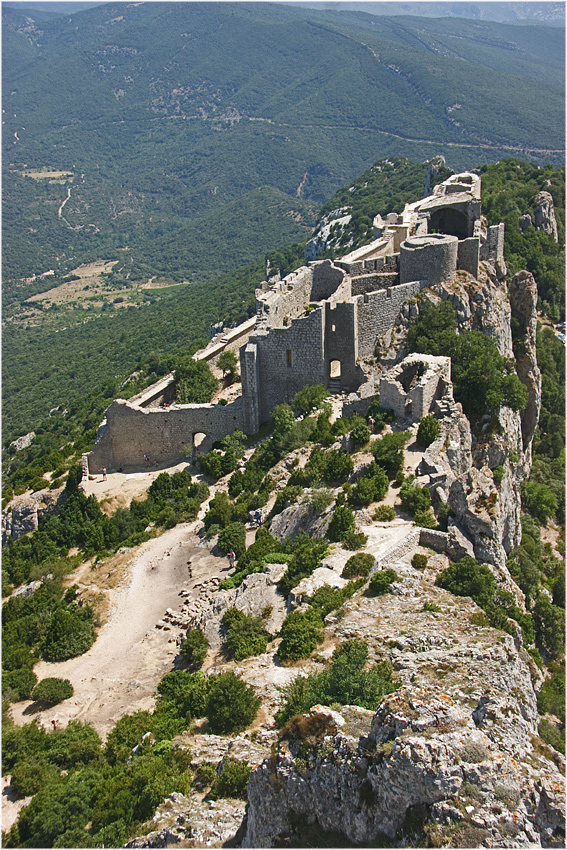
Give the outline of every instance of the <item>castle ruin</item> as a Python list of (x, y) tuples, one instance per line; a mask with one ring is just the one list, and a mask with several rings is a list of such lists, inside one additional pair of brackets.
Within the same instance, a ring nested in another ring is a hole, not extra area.
[[(479, 175), (469, 173), (454, 175), (434, 188), (432, 195), (406, 206), (401, 215), (375, 216), (374, 241), (336, 260), (312, 261), (280, 280), (264, 282), (256, 292), (256, 316), (194, 356), (213, 362), (223, 350), (239, 348), (242, 395), (231, 404), (176, 405), (172, 374), (129, 401), (115, 400), (107, 410), (88, 460), (89, 471), (140, 466), (146, 453), (160, 463), (173, 462), (193, 453), (199, 434), (201, 451), (208, 451), (215, 442), (238, 429), (248, 434), (256, 433), (278, 403), (290, 402), (305, 385), (321, 384), (335, 392), (357, 393), (367, 399), (377, 391), (362, 366), (373, 357), (381, 338), (393, 327), (403, 305), (425, 288), (454, 276), (459, 268), (477, 277), (481, 261), (490, 261), (500, 279), (506, 274), (503, 252), (504, 224), (487, 227), (481, 216)], [(402, 373), (381, 380), (381, 401), (411, 419), (420, 419), (439, 395), (439, 388), (450, 382), (450, 364), (430, 364), (431, 358), (421, 358), (424, 370), (418, 402), (414, 384), (406, 390)]]

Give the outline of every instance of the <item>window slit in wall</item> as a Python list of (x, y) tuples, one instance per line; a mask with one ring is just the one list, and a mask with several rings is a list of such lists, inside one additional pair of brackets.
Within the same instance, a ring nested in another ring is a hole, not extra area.
[(289, 348), (287, 351), (287, 363), (288, 367), (291, 367), (292, 365), (292, 352)]

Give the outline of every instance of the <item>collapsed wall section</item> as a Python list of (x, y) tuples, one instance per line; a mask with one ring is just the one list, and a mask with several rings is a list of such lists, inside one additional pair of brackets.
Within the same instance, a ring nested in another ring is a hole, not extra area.
[(95, 446), (89, 454), (89, 472), (97, 472), (122, 466), (126, 469), (144, 466), (146, 455), (159, 464), (175, 462), (193, 454), (196, 434), (204, 435), (199, 451), (208, 451), (215, 442), (238, 429), (245, 430), (244, 407), (240, 399), (233, 404), (224, 406), (211, 404), (181, 405), (164, 410), (135, 407), (122, 400), (115, 400), (106, 411), (106, 422), (101, 426)]
[(438, 357), (412, 353), (380, 380), (380, 402), (382, 407), (392, 409), (397, 416), (418, 421), (431, 412), (433, 403), (444, 395), (451, 381), (451, 362), (449, 357)]

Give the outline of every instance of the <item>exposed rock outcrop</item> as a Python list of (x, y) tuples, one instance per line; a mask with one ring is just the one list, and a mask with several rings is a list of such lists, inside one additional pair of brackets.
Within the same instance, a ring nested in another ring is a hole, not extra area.
[[(406, 844), (425, 834), (452, 847), (465, 837), (476, 846), (500, 847), (517, 846), (560, 846), (563, 839), (564, 781), (555, 763), (535, 746), (539, 718), (526, 652), (517, 649), (511, 636), (473, 625), (476, 607), (470, 600), (451, 601), (451, 596), (436, 588), (439, 614), (428, 614), (418, 603), (423, 581), (416, 571), (399, 563), (394, 566), (401, 577), (396, 592), (380, 599), (354, 599), (346, 604), (344, 617), (336, 622), (332, 639), (339, 642), (348, 637), (363, 637), (371, 651), (390, 645), (390, 658), (404, 686), (383, 698), (375, 713), (347, 706), (338, 714), (317, 706), (307, 716), (303, 736), (283, 732), (274, 753), (250, 775), (247, 835), (243, 847), (269, 847), (290, 841), (304, 847), (310, 835), (333, 834), (333, 840), (382, 846), (384, 840)], [(327, 711), (328, 723), (310, 719)]]
[(557, 227), (554, 209), (553, 197), (549, 192), (542, 190), (536, 195), (535, 202), (535, 225), (537, 229), (543, 231), (558, 241), (558, 236)]

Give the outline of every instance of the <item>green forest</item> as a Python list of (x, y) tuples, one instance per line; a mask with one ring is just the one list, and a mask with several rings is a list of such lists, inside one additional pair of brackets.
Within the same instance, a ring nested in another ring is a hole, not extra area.
[[(150, 3), (116, 7), (113, 3), (30, 25), (22, 11), (3, 6), (3, 250), (4, 298), (22, 297), (21, 280), (54, 268), (62, 276), (84, 261), (100, 258), (119, 260), (117, 271), (131, 281), (161, 273), (175, 281), (208, 279), (307, 236), (316, 207), (378, 159), (397, 155), (420, 161), (442, 154), (453, 169), (497, 160), (513, 151), (540, 164), (564, 162), (564, 46), (561, 29), (446, 19), (438, 22), (412, 17), (379, 18), (358, 12), (316, 10), (268, 3), (244, 4)], [(66, 172), (62, 178), (39, 177), (41, 169)]]

